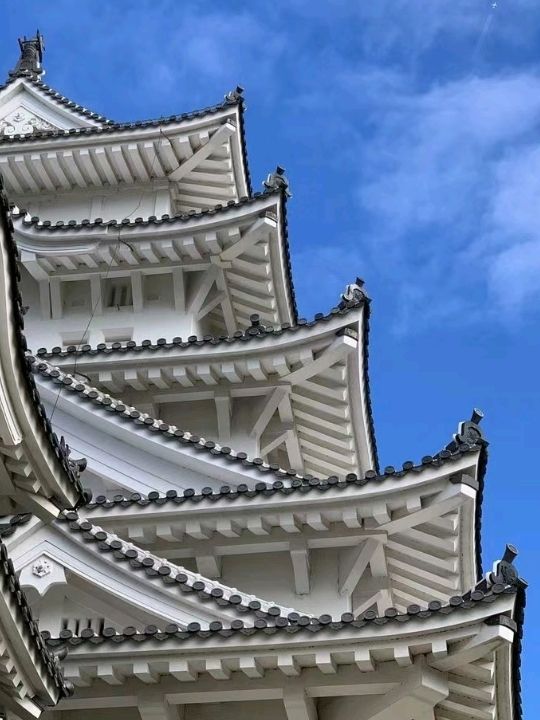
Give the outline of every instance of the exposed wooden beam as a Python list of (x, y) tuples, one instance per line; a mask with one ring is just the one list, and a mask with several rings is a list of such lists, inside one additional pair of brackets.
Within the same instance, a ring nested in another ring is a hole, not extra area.
[(287, 395), (289, 391), (288, 387), (278, 386), (268, 395), (249, 433), (251, 437), (259, 438), (262, 434), (282, 401)]
[(230, 394), (226, 391), (219, 389), (218, 391), (217, 389), (214, 397), (216, 410), (218, 433), (219, 441), (223, 444), (230, 441), (231, 429), (231, 399)]
[(138, 707), (141, 720), (181, 720), (183, 715), (181, 706), (175, 705), (170, 705), (162, 694), (156, 693), (157, 694), (141, 695), (138, 699)]
[(384, 694), (365, 699), (359, 708), (355, 720), (394, 720), (398, 718), (425, 718), (427, 711), (448, 696), (448, 683), (442, 675), (427, 668), (415, 665), (410, 667), (410, 673), (405, 672), (403, 681), (392, 690)]
[(350, 595), (354, 590), (380, 544), (379, 541), (373, 538), (369, 538), (361, 545), (352, 549), (343, 573), (339, 586), (339, 593), (342, 595)]
[(344, 335), (335, 338), (331, 345), (321, 353), (317, 359), (312, 362), (305, 365), (282, 378), (292, 385), (300, 383), (333, 365), (341, 360), (351, 352), (357, 348), (357, 341), (350, 337)]
[(514, 638), (514, 633), (510, 628), (500, 625), (494, 626), (484, 626), (479, 633), (467, 640), (459, 642), (455, 646), (450, 648), (447, 656), (437, 659), (433, 654), (427, 655), (427, 660), (430, 666), (442, 671), (448, 671), (477, 660), (505, 643), (512, 643)]
[(384, 528), (388, 534), (395, 534), (424, 523), (428, 522), (433, 519), (450, 512), (460, 506), (463, 502), (472, 501), (476, 498), (476, 493), (474, 489), (467, 485), (461, 484), (451, 484), (432, 499), (429, 506), (398, 519), (385, 523)]
[(196, 279), (195, 286), (188, 304), (189, 312), (195, 315), (200, 311), (209, 293), (212, 286), (215, 282), (218, 270), (213, 264)]
[(318, 720), (318, 716), (315, 701), (314, 699), (306, 695), (305, 690), (300, 687), (285, 687), (283, 695), (283, 699), (287, 720)]
[(305, 538), (292, 538), (289, 543), (290, 553), (294, 576), (296, 594), (301, 595), (309, 594), (310, 590), (310, 575), (309, 550)]
[(182, 179), (185, 175), (193, 170), (199, 163), (207, 158), (219, 145), (224, 143), (237, 129), (232, 122), (227, 121), (211, 136), (207, 142), (169, 174), (169, 180), (176, 182)]
[(246, 251), (252, 245), (260, 241), (264, 236), (277, 227), (277, 223), (271, 218), (265, 216), (258, 219), (246, 230), (242, 233), (240, 239), (220, 253), (220, 259), (223, 261), (229, 261), (234, 259)]

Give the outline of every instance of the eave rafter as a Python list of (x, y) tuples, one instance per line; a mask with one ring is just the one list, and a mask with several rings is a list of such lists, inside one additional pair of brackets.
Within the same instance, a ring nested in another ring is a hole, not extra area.
[[(375, 607), (382, 613), (392, 605), (402, 610), (412, 603), (422, 603), (431, 598), (443, 600), (470, 586), (475, 577), (474, 522), (477, 484), (469, 474), (475, 470), (466, 466), (462, 472), (454, 467), (430, 480), (408, 486), (403, 483), (382, 493), (383, 501), (359, 490), (339, 491), (322, 496), (307, 494), (287, 496), (286, 500), (266, 498), (263, 504), (252, 502), (237, 509), (229, 503), (210, 507), (204, 512), (173, 503), (174, 507), (163, 505), (116, 505), (112, 507), (93, 506), (85, 511), (88, 517), (116, 530), (120, 535), (171, 558), (223, 557), (229, 555), (283, 552), (289, 554), (298, 595), (310, 592), (310, 554), (318, 549), (333, 547), (341, 548), (339, 571), (339, 593), (350, 598), (355, 616)], [(415, 498), (421, 509), (411, 502)]]
[[(271, 649), (260, 640), (262, 633), (218, 632), (208, 640), (203, 654), (196, 639), (188, 633), (175, 633), (173, 628), (161, 634), (159, 643), (151, 636), (143, 643), (131, 643), (128, 636), (116, 635), (114, 645), (105, 638), (93, 637), (91, 642), (77, 637), (49, 640), (53, 648), (67, 643), (70, 649), (65, 672), (81, 688), (73, 700), (63, 701), (62, 709), (85, 710), (99, 697), (118, 696), (117, 689), (94, 683), (99, 678), (109, 682), (112, 667), (100, 664), (104, 655), (122, 674), (122, 706), (136, 705), (140, 696), (151, 695), (151, 686), (159, 677), (161, 698), (167, 705), (184, 707), (197, 702), (249, 700), (256, 694), (259, 699), (281, 699), (295, 719), (297, 712), (316, 712), (319, 698), (337, 698), (342, 711), (352, 711), (362, 720), (377, 718), (412, 717), (452, 718), (493, 717), (497, 701), (499, 712), (510, 712), (511, 696), (498, 688), (499, 678), (508, 684), (510, 671), (508, 659), (515, 642), (516, 623), (510, 618), (516, 611), (514, 588), (495, 585), (496, 594), (474, 591), (474, 597), (456, 614), (457, 598), (441, 612), (431, 609), (396, 623), (391, 616), (351, 624), (335, 621), (321, 635), (317, 631), (317, 649), (305, 648), (305, 631), (289, 628), (273, 629)], [(213, 680), (223, 681), (219, 689)]]
[[(252, 417), (246, 430), (256, 444), (256, 455), (265, 450), (264, 460), (320, 476), (334, 474), (341, 476), (364, 469), (370, 464), (368, 432), (358, 417), (362, 412), (350, 408), (351, 403), (360, 403), (364, 392), (359, 367), (362, 353), (358, 339), (362, 318), (360, 305), (355, 313), (330, 316), (318, 332), (300, 328), (294, 333), (285, 333), (267, 342), (263, 352), (263, 343), (232, 343), (222, 350), (217, 346), (206, 352), (199, 348), (192, 356), (181, 349), (178, 353), (169, 351), (160, 358), (149, 352), (149, 362), (141, 366), (141, 353), (108, 355), (106, 364), (101, 363), (99, 357), (78, 358), (77, 369), (97, 384), (135, 402), (147, 402), (143, 395), (150, 390), (153, 402), (162, 406), (169, 402), (195, 402), (210, 399), (216, 401), (216, 413), (222, 426), (227, 415), (223, 413), (224, 397), (229, 398), (228, 402), (253, 397)], [(203, 297), (210, 280), (195, 297), (199, 303), (204, 303)], [(43, 376), (53, 380), (44, 363)], [(220, 436), (214, 439), (223, 444), (227, 441)]]
[[(166, 221), (124, 224), (120, 223), (73, 227), (68, 224), (60, 233), (58, 227), (49, 229), (15, 212), (14, 222), (17, 239), (22, 251), (22, 263), (41, 287), (45, 281), (56, 287), (63, 281), (101, 277), (106, 270), (108, 279), (140, 271), (145, 274), (171, 272), (189, 295), (187, 305), (199, 321), (208, 316), (217, 331), (232, 334), (240, 328), (248, 327), (252, 313), (258, 313), (263, 321), (273, 323), (293, 322), (295, 318), (294, 300), (291, 286), (286, 227), (284, 223), (281, 195), (268, 192), (213, 213), (171, 219)], [(45, 317), (51, 312), (46, 308)]]
[(249, 195), (249, 181), (245, 162), (241, 132), (241, 110), (239, 104), (230, 104), (205, 117), (171, 123), (153, 123), (146, 127), (134, 124), (129, 133), (112, 125), (102, 128), (101, 134), (82, 134), (74, 136), (69, 132), (38, 142), (15, 142), (0, 144), (0, 167), (10, 191), (16, 200), (21, 197), (31, 204), (34, 195), (46, 198), (48, 193), (70, 193), (103, 186), (141, 186), (161, 181), (164, 187), (170, 189), (177, 211), (184, 211), (208, 209)]

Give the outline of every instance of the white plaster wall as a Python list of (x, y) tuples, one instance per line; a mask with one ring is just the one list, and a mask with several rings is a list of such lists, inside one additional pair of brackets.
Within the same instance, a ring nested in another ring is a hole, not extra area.
[[(79, 345), (84, 334), (84, 342), (94, 346), (100, 343), (131, 339), (138, 343), (148, 338), (154, 342), (159, 338), (163, 337), (170, 341), (175, 337), (187, 338), (191, 335), (200, 335), (201, 331), (190, 316), (178, 313), (172, 309), (149, 308), (142, 314), (112, 310), (106, 310), (101, 314), (95, 314), (90, 321), (90, 314), (85, 312), (52, 320), (43, 320), (37, 316), (35, 311), (28, 315), (26, 323), (28, 344), (33, 350), (42, 347), (48, 348), (72, 344)], [(30, 304), (25, 293), (22, 298), (25, 304)]]
[(70, 192), (36, 196), (26, 195), (22, 197), (14, 196), (13, 201), (18, 206), (25, 209), (31, 215), (37, 216), (42, 220), (50, 220), (51, 222), (88, 219), (92, 221), (99, 217), (105, 221), (139, 217), (147, 218), (152, 215), (160, 216), (171, 211), (170, 196), (167, 187), (147, 188), (121, 185), (116, 187), (104, 187), (91, 189), (85, 192), (70, 191)]
[[(185, 706), (183, 716), (179, 714), (185, 720), (287, 720), (283, 701), (276, 700), (274, 701), (254, 701), (194, 704)], [(140, 720), (141, 717), (137, 707), (127, 708), (93, 709), (66, 711), (55, 711), (53, 716), (59, 720)], [(215, 686), (220, 687), (223, 683), (217, 682)], [(77, 689), (74, 696), (77, 697)], [(121, 694), (121, 687), (118, 692)]]
[(185, 706), (185, 711), (184, 720), (229, 720), (287, 720), (284, 705), (282, 701), (277, 700), (273, 701), (256, 701), (234, 702), (215, 703), (191, 705)]
[[(362, 704), (366, 700), (360, 696), (350, 696), (346, 697), (322, 698), (318, 700), (318, 720), (354, 720), (361, 715)], [(408, 718), (396, 717), (396, 720), (408, 720)]]
[(57, 346), (77, 345), (87, 343), (94, 346), (100, 343), (131, 339), (138, 343), (150, 338), (153, 342), (162, 337), (170, 340), (174, 337), (187, 338), (192, 335), (202, 336), (206, 331), (203, 324), (195, 319), (192, 314), (176, 312), (171, 298), (170, 306), (146, 304), (142, 312), (105, 307), (100, 313), (93, 308), (89, 297), (84, 310), (80, 312), (65, 312), (62, 317), (50, 318), (50, 311), (44, 312), (40, 304), (39, 289), (37, 281), (32, 278), (26, 269), (22, 267), (20, 288), (24, 304), (30, 309), (25, 317), (25, 330), (29, 347), (34, 351), (41, 347), (50, 348)]
[(327, 613), (337, 616), (350, 610), (348, 598), (339, 596), (337, 591), (338, 583), (339, 550), (335, 548), (312, 550), (310, 554), (311, 583), (309, 595), (297, 595), (294, 590), (294, 577), (290, 557), (287, 552), (223, 557), (222, 581), (226, 584), (275, 602), (304, 612), (318, 615)]
[(158, 406), (157, 411), (160, 418), (167, 422), (205, 438), (247, 453), (249, 457), (257, 457), (259, 450), (257, 439), (248, 433), (252, 425), (254, 403), (252, 398), (231, 398), (231, 430), (228, 436), (220, 435), (217, 420), (215, 400), (211, 400), (170, 403), (164, 403)]

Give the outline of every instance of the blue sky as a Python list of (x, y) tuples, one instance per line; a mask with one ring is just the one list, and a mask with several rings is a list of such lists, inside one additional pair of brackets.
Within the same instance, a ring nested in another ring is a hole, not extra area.
[(301, 313), (308, 316), (333, 306), (346, 283), (361, 275), (373, 300), (371, 376), (376, 426), (382, 464), (396, 464), (438, 451), (475, 405), (486, 411), (485, 430), (491, 442), (484, 508), (483, 543), (485, 565), (499, 557), (507, 540), (519, 546), (519, 570), (532, 584), (528, 599), (524, 671), (525, 718), (540, 713), (540, 696), (533, 691), (540, 606), (538, 587), (538, 474), (540, 304), (540, 4), (535, 0), (332, 0), (275, 0), (271, 3), (122, 0), (56, 0), (52, 3), (28, 1), (3, 7), (0, 28), (0, 73), (6, 74), (17, 58), (16, 36), (33, 32), (38, 25), (46, 39), (46, 82), (80, 103), (119, 121), (184, 112), (219, 101), (225, 92), (240, 83), (246, 87), (249, 155), (255, 188), (278, 162), (286, 167), (293, 193), (289, 213), (294, 275)]

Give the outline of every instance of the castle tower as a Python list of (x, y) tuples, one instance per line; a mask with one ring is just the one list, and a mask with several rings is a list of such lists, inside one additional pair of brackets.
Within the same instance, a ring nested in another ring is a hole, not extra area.
[(297, 317), (286, 225), (290, 186), (281, 166), (269, 174), (258, 193), (251, 188), (244, 134), (244, 94), (239, 86), (215, 106), (163, 119), (119, 124), (70, 101), (41, 81), (43, 40), (21, 40), (21, 58), (0, 92), (0, 169), (12, 203), (13, 237), (19, 249), (29, 366), (52, 427), (87, 465), (81, 478), (93, 499), (50, 523), (34, 514), (20, 515), (5, 542), (49, 650), (67, 650), (63, 671), (76, 692), (60, 701), (62, 719), (206, 720), (213, 717), (271, 720), (416, 720), (519, 719), (519, 653), (525, 589), (512, 564), (516, 553), (510, 545), (490, 573), (482, 574), (479, 527), (488, 449), (477, 410), (441, 450), (399, 467), (379, 468), (370, 400), (368, 368), (369, 299), (360, 278), (349, 284), (333, 308), (308, 321)]

